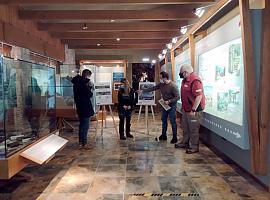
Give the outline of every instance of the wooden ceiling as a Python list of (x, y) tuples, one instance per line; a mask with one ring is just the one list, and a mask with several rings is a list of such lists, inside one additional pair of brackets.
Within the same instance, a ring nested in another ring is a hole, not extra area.
[[(193, 20), (198, 17), (193, 13), (194, 9), (203, 5), (213, 4), (216, 0), (75, 0), (2, 0), (1, 3), (19, 6), (19, 18), (26, 20), (31, 20), (37, 22), (39, 30), (50, 32), (52, 36), (61, 39), (63, 43), (68, 44), (69, 48), (78, 49), (102, 49), (106, 50), (111, 49), (163, 49), (167, 43), (169, 43), (173, 37), (180, 37), (179, 27), (187, 25), (189, 20)], [(120, 37), (120, 41), (115, 40)], [(83, 29), (84, 25), (88, 28)]]

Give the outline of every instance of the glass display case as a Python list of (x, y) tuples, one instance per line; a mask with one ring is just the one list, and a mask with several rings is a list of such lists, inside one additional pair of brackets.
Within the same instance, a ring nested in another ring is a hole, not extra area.
[(20, 60), (15, 60), (10, 58), (2, 57), (0, 59), (0, 138), (0, 158), (5, 158), (12, 155), (38, 139), (43, 137), (56, 129), (55, 122), (56, 122), (55, 115), (56, 102), (55, 79), (55, 69), (44, 65), (36, 64)]
[(243, 58), (242, 45), (241, 30), (239, 26), (240, 22), (240, 16), (238, 15), (227, 21), (221, 26), (196, 43), (195, 47), (197, 68), (197, 72), (201, 78), (204, 86), (204, 93), (206, 97), (206, 107), (204, 111), (203, 119), (201, 123), (206, 127), (227, 140), (243, 149), (249, 149), (249, 139), (248, 134), (247, 121), (245, 113), (244, 98), (245, 89), (244, 84), (244, 73)]

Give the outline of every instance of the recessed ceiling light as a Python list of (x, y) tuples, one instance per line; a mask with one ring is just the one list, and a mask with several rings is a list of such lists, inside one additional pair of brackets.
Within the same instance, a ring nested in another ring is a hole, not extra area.
[(85, 24), (87, 23), (84, 23), (82, 29), (84, 30), (88, 29), (87, 25)]
[(162, 59), (163, 55), (161, 54), (159, 54), (158, 57), (160, 60)]
[(200, 18), (204, 13), (205, 11), (204, 7), (200, 8), (195, 9), (195, 10), (194, 14)]
[(149, 62), (151, 60), (148, 58), (143, 58), (142, 61), (145, 62)]
[(155, 64), (156, 62), (156, 60), (152, 60), (152, 63)]
[(100, 67), (103, 68), (102, 64)]
[(101, 46), (100, 42), (99, 44), (98, 42), (97, 46)]
[(115, 20), (111, 19), (110, 22), (115, 22)]
[(115, 66), (118, 68), (119, 68), (119, 65)]
[(120, 38), (115, 39), (119, 42), (120, 40)]
[(187, 26), (183, 26), (184, 27), (181, 27), (180, 31), (183, 35), (184, 34), (187, 32)]

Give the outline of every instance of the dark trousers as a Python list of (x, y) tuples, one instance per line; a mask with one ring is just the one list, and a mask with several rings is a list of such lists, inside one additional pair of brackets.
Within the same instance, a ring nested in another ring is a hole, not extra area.
[(162, 110), (162, 135), (165, 136), (167, 135), (167, 127), (168, 125), (167, 120), (169, 115), (170, 122), (172, 127), (173, 137), (177, 137), (177, 131), (176, 116), (175, 111), (176, 113), (176, 104), (175, 104), (170, 107), (172, 108), (166, 111), (163, 107)]
[(199, 135), (200, 121), (202, 117), (202, 113), (200, 112), (196, 112), (195, 117), (191, 117), (188, 112), (183, 112), (182, 121), (182, 127), (184, 131), (183, 136), (183, 140), (180, 142), (187, 145), (192, 149), (198, 149), (199, 147)]
[(89, 127), (89, 123), (90, 119), (89, 117), (82, 117), (84, 118), (79, 118), (79, 123), (80, 121), (79, 128), (79, 143), (84, 145), (87, 144), (87, 136)]
[(124, 136), (124, 125), (126, 122), (126, 135), (130, 134), (131, 119), (131, 115), (132, 111), (130, 110), (120, 110), (119, 113), (119, 120), (120, 118), (119, 125), (119, 132), (120, 136)]

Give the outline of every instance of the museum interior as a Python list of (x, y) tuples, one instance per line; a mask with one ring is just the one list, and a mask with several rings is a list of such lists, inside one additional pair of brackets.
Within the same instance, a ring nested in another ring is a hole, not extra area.
[[(171, 200), (270, 200), (270, 105), (270, 0), (264, 0), (7, 0), (0, 0), (0, 200)], [(172, 136), (171, 117), (168, 121), (167, 140), (158, 139), (162, 132), (161, 111), (165, 109), (160, 91), (138, 92), (160, 83), (160, 72), (167, 72), (170, 80), (176, 85), (181, 97), (176, 103), (175, 111), (178, 142), (183, 138), (183, 121), (185, 113), (182, 107), (182, 85), (187, 79), (179, 78), (182, 65), (192, 66), (194, 73), (200, 77), (206, 102), (200, 122), (198, 151), (190, 154), (170, 143)], [(79, 144), (79, 107), (75, 102), (74, 77), (81, 76), (84, 69), (89, 69), (92, 73), (88, 85), (92, 94), (90, 100), (94, 113), (89, 119), (90, 126), (88, 131), (86, 147)], [(119, 135), (120, 125), (119, 96), (124, 86), (124, 96), (128, 90), (123, 84), (122, 78), (128, 79), (128, 84), (135, 92), (133, 96), (136, 102), (131, 113), (131, 138), (120, 140)]]

